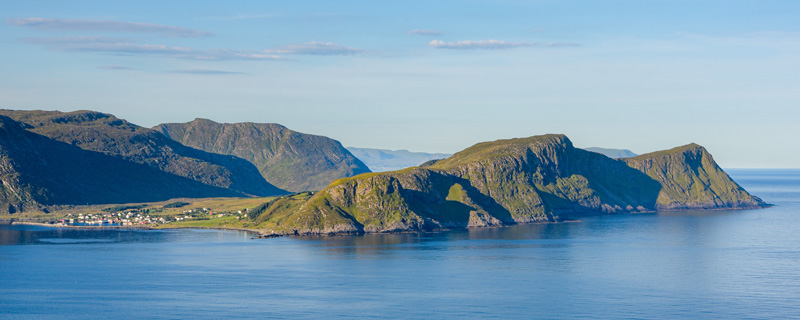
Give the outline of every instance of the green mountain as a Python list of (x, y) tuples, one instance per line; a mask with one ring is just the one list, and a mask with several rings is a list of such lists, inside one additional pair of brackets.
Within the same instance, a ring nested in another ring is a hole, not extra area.
[(320, 190), (335, 179), (370, 172), (366, 165), (356, 158), (337, 141), (326, 137), (296, 132), (277, 124), (253, 123), (218, 123), (204, 119), (197, 119), (186, 123), (174, 123), (157, 125), (154, 129), (185, 145), (209, 152), (236, 156), (254, 163), (263, 177), (269, 182), (283, 189), (293, 191)]
[(2, 179), (4, 187), (0, 193), (0, 203), (10, 204), (9, 211), (38, 207), (39, 205), (117, 203), (164, 200), (177, 197), (242, 196), (253, 195), (265, 196), (287, 193), (265, 181), (250, 162), (234, 157), (209, 153), (184, 146), (155, 131), (134, 125), (110, 115), (91, 111), (80, 111), (65, 113), (54, 111), (22, 111), (0, 110), (3, 128), (0, 134), (0, 153), (2, 157)]
[(4, 116), (0, 116), (0, 193), (0, 212), (16, 213), (26, 211), (43, 211), (45, 205), (70, 205), (158, 201), (180, 197), (243, 196), (241, 192), (212, 186), (156, 169), (147, 165), (132, 162), (98, 152), (83, 149), (71, 144), (58, 141), (27, 130), (30, 127)]
[(437, 153), (413, 152), (406, 150), (393, 150), (349, 147), (346, 149), (364, 163), (374, 172), (393, 171), (414, 166), (418, 166), (428, 161), (439, 159), (443, 159), (451, 156), (451, 154)]
[(615, 160), (600, 154), (575, 148), (565, 135), (545, 135), (526, 138), (480, 143), (443, 160), (394, 172), (371, 173), (340, 179), (314, 195), (303, 194), (277, 199), (258, 208), (252, 218), (252, 226), (267, 233), (294, 234), (318, 234), (409, 231), (461, 227), (501, 226), (519, 223), (557, 221), (595, 214), (629, 213), (696, 208), (757, 208), (767, 206), (764, 202), (746, 192), (722, 172), (705, 150), (695, 145), (688, 146), (623, 160)]
[(664, 151), (655, 152), (621, 160), (631, 167), (645, 173), (653, 179), (661, 183), (661, 187), (656, 204), (657, 208), (663, 210), (734, 208), (741, 208), (760, 207), (764, 205), (760, 199), (751, 195), (729, 177), (716, 163), (710, 153), (704, 148), (693, 143), (688, 145)]
[(595, 147), (589, 147), (587, 148), (582, 148), (585, 150), (602, 154), (610, 158), (614, 158), (614, 159), (634, 157), (638, 155), (627, 149), (615, 149)]

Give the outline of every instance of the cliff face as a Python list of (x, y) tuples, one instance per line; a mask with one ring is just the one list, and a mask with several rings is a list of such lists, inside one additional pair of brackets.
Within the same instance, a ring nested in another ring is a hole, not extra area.
[(245, 123), (223, 124), (204, 119), (197, 119), (187, 123), (161, 124), (154, 129), (185, 145), (209, 152), (236, 156), (247, 160), (255, 164), (262, 176), (269, 182), (283, 189), (293, 191), (320, 190), (333, 180), (368, 172), (368, 168), (348, 151), (337, 141), (326, 137), (299, 133), (277, 124), (253, 123)]
[(623, 159), (626, 164), (644, 173), (661, 184), (661, 188), (656, 203), (656, 208), (662, 210), (699, 209), (730, 208), (758, 208), (766, 205), (761, 199), (751, 195), (729, 177), (716, 163), (710, 153), (704, 148), (694, 143), (669, 150), (651, 153), (631, 158)]
[(428, 165), (391, 172), (365, 174), (336, 181), (310, 198), (284, 210), (271, 209), (268, 204), (262, 210), (271, 210), (276, 218), (262, 217), (262, 229), (268, 232), (295, 234), (316, 234), (406, 231), (462, 227), (500, 226), (518, 223), (558, 221), (584, 215), (641, 212), (663, 209), (763, 207), (764, 203), (744, 191), (716, 166), (704, 150), (695, 158), (684, 155), (680, 148), (663, 152), (667, 159), (645, 155), (625, 161), (611, 159), (600, 154), (578, 149), (563, 135), (547, 135), (535, 137), (480, 143), (448, 158)]

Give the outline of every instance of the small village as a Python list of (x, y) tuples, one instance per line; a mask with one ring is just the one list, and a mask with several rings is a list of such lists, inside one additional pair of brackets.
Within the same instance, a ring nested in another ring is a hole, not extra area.
[(170, 216), (161, 216), (151, 215), (149, 209), (137, 209), (106, 213), (90, 213), (68, 214), (64, 219), (59, 219), (55, 225), (68, 226), (133, 226), (160, 225), (189, 220), (207, 220), (214, 217), (236, 216), (237, 219), (247, 218), (250, 209), (240, 210), (234, 213), (215, 213), (211, 208), (184, 209), (181, 214)]

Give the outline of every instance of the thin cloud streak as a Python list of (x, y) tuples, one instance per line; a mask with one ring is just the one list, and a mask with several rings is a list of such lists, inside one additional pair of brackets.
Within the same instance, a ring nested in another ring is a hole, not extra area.
[(174, 70), (169, 73), (191, 74), (204, 75), (243, 75), (248, 73), (221, 70), (201, 69), (182, 69), (180, 70)]
[(415, 30), (408, 31), (407, 34), (412, 35), (419, 35), (432, 36), (436, 36), (441, 35), (441, 32), (435, 30), (431, 30), (413, 29)]
[(7, 24), (15, 26), (28, 27), (37, 29), (63, 31), (69, 30), (76, 31), (101, 31), (106, 32), (111, 31), (120, 32), (143, 33), (153, 33), (167, 36), (180, 37), (204, 37), (213, 36), (214, 34), (209, 32), (181, 27), (154, 24), (105, 20), (75, 20), (44, 18), (11, 18), (6, 20)]
[(218, 16), (210, 18), (216, 20), (240, 20), (261, 19), (265, 19), (278, 18), (283, 16), (279, 14), (236, 14), (238, 15), (226, 16)]
[(535, 42), (517, 42), (497, 40), (468, 40), (452, 42), (447, 42), (440, 40), (432, 40), (427, 44), (431, 47), (438, 49), (451, 49), (464, 50), (487, 49), (506, 49), (524, 47), (569, 47), (580, 46), (577, 43), (563, 42), (539, 43)]
[(123, 70), (128, 71), (133, 70), (137, 70), (137, 69), (129, 67), (117, 65), (105, 65), (97, 67), (100, 69), (113, 70)]
[(331, 42), (309, 42), (305, 43), (295, 44), (288, 45), (274, 49), (264, 51), (265, 53), (286, 54), (317, 55), (351, 55), (361, 53), (364, 51), (363, 50), (336, 44)]
[(128, 55), (157, 56), (182, 59), (197, 60), (285, 60), (285, 58), (275, 54), (245, 51), (224, 50), (220, 49), (212, 50), (199, 50), (188, 47), (181, 47), (153, 44), (142, 44), (129, 42), (123, 39), (102, 37), (60, 37), (56, 38), (23, 38), (18, 40), (27, 43), (43, 45), (52, 50), (63, 51), (107, 53), (112, 54)]

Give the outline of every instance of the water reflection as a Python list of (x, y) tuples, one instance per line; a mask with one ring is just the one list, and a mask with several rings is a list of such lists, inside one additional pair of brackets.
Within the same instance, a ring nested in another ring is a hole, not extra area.
[(71, 244), (114, 243), (144, 243), (177, 242), (209, 241), (208, 235), (213, 234), (217, 236), (217, 241), (225, 241), (235, 240), (246, 241), (252, 236), (247, 232), (235, 231), (209, 230), (196, 229), (170, 230), (116, 229), (88, 229), (66, 228), (22, 225), (0, 225), (0, 245), (15, 245), (48, 244), (54, 245)]

